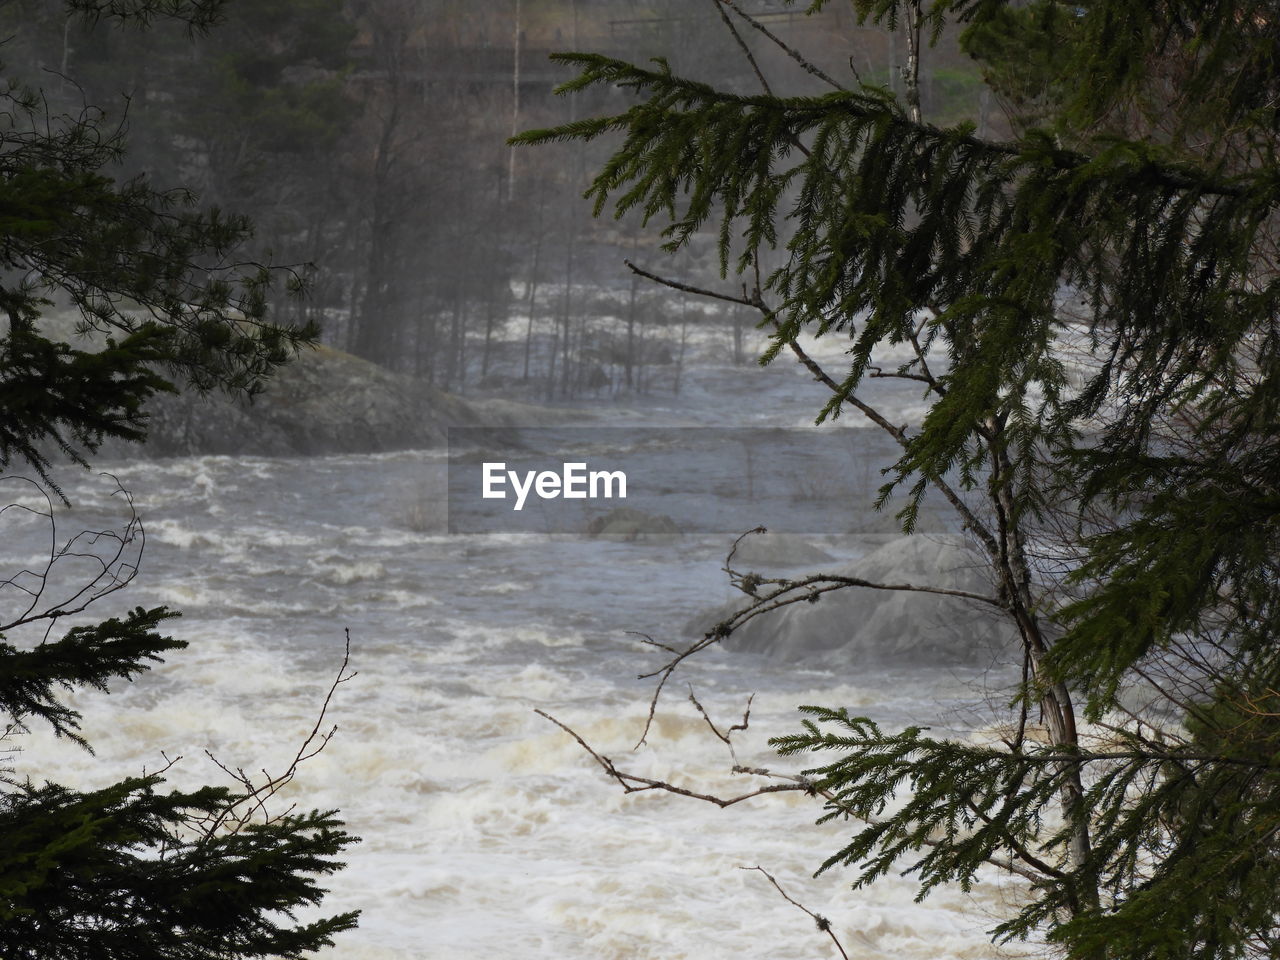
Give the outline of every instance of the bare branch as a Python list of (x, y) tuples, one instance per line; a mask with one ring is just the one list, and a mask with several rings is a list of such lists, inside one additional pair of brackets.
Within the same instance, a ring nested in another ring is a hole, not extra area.
[(655, 640), (652, 636), (638, 631), (626, 631), (627, 635), (638, 637), (644, 644), (653, 646), (673, 654), (680, 653), (675, 648)]
[(589, 746), (583, 738), (561, 721), (540, 709), (535, 709), (536, 713), (568, 733), (597, 762), (610, 778), (618, 782), (626, 793), (632, 793), (658, 790), (710, 803), (722, 808), (728, 807), (758, 796), (776, 793), (801, 791), (807, 788), (797, 784), (772, 784), (744, 794), (728, 798), (698, 792), (663, 781), (639, 776), (620, 771), (608, 757), (602, 755)]
[(743, 10), (732, 0), (719, 0), (723, 5), (728, 7), (755, 29), (760, 32), (792, 58), (802, 69), (840, 91), (847, 91), (847, 89), (805, 58), (796, 50), (781, 39), (761, 23)]
[(760, 866), (750, 867), (740, 867), (741, 870), (758, 871), (764, 875), (784, 899), (807, 914), (814, 920), (818, 930), (828, 935), (844, 960), (848, 960), (848, 955), (832, 929), (831, 922), (825, 917), (810, 910), (802, 904), (790, 897), (774, 877)]
[(351, 642), (349, 628), (343, 632), (345, 637), (344, 654), (334, 679), (329, 687), (310, 731), (301, 743), (289, 764), (283, 772), (273, 775), (264, 769), (260, 771), (264, 779), (258, 784), (241, 768), (231, 769), (206, 748), (204, 752), (220, 769), (239, 784), (245, 792), (201, 825), (201, 831), (205, 838), (211, 838), (217, 830), (224, 829), (232, 833), (239, 832), (259, 815), (267, 824), (288, 815), (295, 807), (274, 815), (268, 813), (267, 802), (293, 780), (301, 764), (320, 753), (327, 745), (338, 730), (337, 724), (322, 733), (322, 726), (334, 695), (340, 685), (356, 677), (358, 672), (348, 672)]
[(735, 539), (722, 569), (727, 573), (732, 574), (733, 572), (731, 566), (733, 560), (742, 541), (748, 536), (767, 533), (767, 528), (763, 526), (758, 526), (741, 534)]
[(654, 274), (638, 266), (631, 261), (623, 259), (624, 264), (633, 272), (640, 276), (676, 290), (742, 305), (753, 307), (757, 306), (757, 302), (744, 296), (740, 297), (735, 296), (697, 287)]
[(724, 24), (734, 38), (757, 78), (765, 94), (772, 96), (773, 92), (750, 49), (731, 20), (725, 12), (720, 0), (711, 0)]
[[(606, 774), (627, 793), (647, 792), (656, 790), (706, 802), (721, 808), (726, 808), (756, 797), (777, 793), (802, 792), (811, 796), (819, 797), (848, 816), (871, 825), (880, 823), (876, 819), (861, 816), (847, 809), (834, 794), (820, 788), (810, 779), (802, 775), (776, 773), (764, 768), (755, 768), (738, 765), (733, 766), (731, 772), (783, 781), (731, 797), (725, 797), (699, 792), (664, 781), (628, 773), (618, 769), (611, 759), (595, 750), (575, 731), (560, 720), (540, 709), (535, 709), (535, 713), (557, 726), (571, 737), (590, 755)], [(1034, 882), (1044, 879), (1044, 874), (1022, 866), (1008, 859), (989, 857), (985, 861), (996, 867)], [(943, 841), (925, 839), (920, 842), (930, 846), (943, 846)]]
[[(61, 618), (81, 612), (94, 602), (127, 586), (137, 574), (145, 545), (145, 532), (131, 495), (114, 475), (102, 473), (116, 484), (116, 490), (110, 495), (123, 497), (129, 514), (119, 530), (83, 530), (60, 545), (56, 512), (46, 491), (36, 482), (24, 477), (4, 476), (0, 480), (29, 484), (45, 502), (45, 509), (36, 509), (14, 501), (0, 509), (0, 515), (11, 509), (44, 518), (48, 531), (48, 545), (42, 567), (35, 570), (25, 568), (0, 581), (0, 592), (10, 587), (30, 598), (25, 607), (6, 622), (0, 622), (0, 632), (39, 621), (46, 621), (49, 629)], [(97, 570), (72, 593), (56, 599), (46, 598), (60, 563), (75, 560), (87, 561)]]
[[(817, 602), (823, 594), (850, 587), (876, 590), (925, 593), (975, 601), (1005, 612), (1007, 607), (1002, 599), (968, 591), (917, 584), (886, 584), (855, 577), (831, 574), (816, 574), (796, 580), (761, 577), (755, 574), (744, 574), (732, 568), (731, 563), (742, 540), (749, 535), (766, 532), (765, 528), (758, 527), (737, 537), (723, 567), (734, 584), (754, 598), (753, 602), (712, 627), (703, 637), (681, 650), (658, 642), (644, 634), (633, 634), (642, 638), (645, 643), (667, 651), (674, 656), (657, 669), (638, 675), (638, 679), (659, 678), (649, 701), (647, 718), (635, 749), (645, 744), (656, 715), (657, 705), (668, 681), (684, 660), (730, 635), (737, 629), (758, 616), (798, 602)], [(764, 593), (757, 593), (758, 587), (772, 585), (774, 589)]]
[(741, 722), (728, 727), (723, 733), (716, 725), (702, 704), (695, 695), (692, 684), (688, 684), (689, 690), (689, 699), (711, 730), (713, 734), (727, 746), (735, 768), (738, 764), (736, 755), (731, 736), (734, 731), (749, 729), (750, 708), (754, 698), (754, 693), (748, 697)]

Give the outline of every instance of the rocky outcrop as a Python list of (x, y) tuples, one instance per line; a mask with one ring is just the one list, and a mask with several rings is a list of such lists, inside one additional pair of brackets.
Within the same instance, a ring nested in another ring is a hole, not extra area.
[(104, 452), (111, 455), (151, 457), (202, 454), (226, 454), (283, 456), (373, 452), (444, 445), (449, 426), (510, 426), (543, 422), (556, 412), (496, 401), (470, 402), (403, 375), (394, 373), (357, 357), (322, 345), (303, 352), (276, 372), (266, 389), (251, 401), (214, 392), (201, 396), (191, 391), (154, 397), (148, 404), (149, 436), (144, 446), (117, 445)]
[(678, 536), (681, 532), (679, 525), (667, 515), (652, 515), (636, 509), (627, 507), (618, 507), (589, 521), (586, 531), (589, 535), (602, 537), (635, 540), (648, 535)]
[[(917, 592), (887, 591), (852, 587), (823, 594), (816, 603), (799, 602), (756, 617), (723, 641), (729, 649), (758, 652), (791, 662), (836, 667), (905, 664), (984, 664), (1015, 641), (1011, 626), (983, 605), (966, 599)], [(990, 580), (980, 558), (955, 541), (922, 534), (892, 540), (859, 561), (834, 567), (823, 565), (813, 571), (859, 578), (877, 583), (924, 585), (992, 595)], [(748, 603), (745, 597), (699, 617), (689, 624), (691, 634), (703, 633)], [(751, 567), (735, 561), (734, 567), (745, 573)]]
[(733, 554), (733, 568), (771, 575), (775, 572), (803, 567), (824, 568), (834, 560), (831, 554), (799, 536), (786, 534), (763, 533), (746, 536), (740, 540)]
[[(147, 441), (141, 445), (112, 440), (102, 445), (101, 456), (128, 458), (210, 454), (284, 456), (377, 452), (444, 445), (449, 426), (507, 427), (552, 425), (570, 418), (581, 419), (586, 415), (500, 399), (466, 400), (326, 345), (302, 349), (298, 356), (275, 371), (265, 390), (251, 401), (216, 391), (201, 395), (179, 383), (180, 393), (154, 395), (145, 407), (149, 417)], [(44, 335), (92, 352), (106, 340), (102, 332), (84, 328), (77, 311), (56, 308), (42, 315), (38, 324)]]

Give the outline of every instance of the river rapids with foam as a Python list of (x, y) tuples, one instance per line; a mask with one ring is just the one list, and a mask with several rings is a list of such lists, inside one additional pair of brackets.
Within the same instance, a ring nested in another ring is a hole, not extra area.
[[(190, 647), (108, 696), (93, 691), (72, 693), (96, 756), (35, 730), (19, 743), (18, 771), (87, 788), (182, 757), (166, 774), (178, 786), (227, 782), (203, 751), (244, 770), (283, 769), (310, 728), (343, 655), (344, 631), (350, 629), (353, 679), (339, 687), (325, 720), (339, 729), (325, 749), (303, 765), (283, 802), (339, 810), (362, 843), (349, 849), (347, 868), (327, 880), (327, 910), (362, 910), (360, 925), (323, 954), (331, 960), (452, 960), (456, 958), (795, 960), (836, 956), (832, 942), (752, 866), (767, 869), (794, 900), (828, 919), (851, 958), (938, 960), (1017, 955), (987, 935), (1019, 895), (1018, 882), (991, 872), (969, 892), (940, 889), (918, 904), (912, 876), (891, 875), (867, 889), (851, 891), (852, 872), (812, 873), (854, 828), (838, 821), (815, 827), (821, 803), (798, 792), (759, 797), (725, 809), (656, 791), (624, 794), (570, 737), (534, 711), (553, 714), (626, 771), (729, 797), (763, 784), (730, 771), (734, 759), (688, 700), (689, 686), (721, 729), (741, 720), (747, 696), (754, 693), (748, 729), (733, 734), (737, 763), (795, 773), (805, 762), (776, 757), (767, 737), (799, 729), (798, 704), (846, 706), (891, 728), (918, 722), (965, 734), (989, 722), (987, 703), (1002, 687), (989, 670), (918, 665), (813, 669), (714, 648), (689, 661), (663, 696), (645, 746), (635, 751), (655, 681), (636, 679), (663, 662), (629, 630), (683, 644), (688, 619), (737, 595), (720, 569), (732, 536), (626, 541), (520, 534), (453, 535), (430, 531), (430, 475), (445, 462), (441, 450), (306, 459), (210, 457), (98, 463), (132, 493), (147, 535), (140, 573), (129, 587), (87, 611), (97, 619), (127, 606), (167, 604), (184, 615), (169, 626)], [(690, 369), (681, 396), (597, 413), (596, 422), (808, 426), (824, 398), (804, 372), (781, 361), (765, 369), (708, 365)], [(120, 520), (122, 505), (115, 483), (94, 473), (62, 472), (72, 508), (55, 510), (60, 533)], [(8, 567), (40, 562), (35, 534), (0, 540)], [(903, 421), (920, 412), (917, 393), (897, 389), (879, 400)], [(868, 545), (849, 537), (826, 540), (825, 549), (850, 560)]]

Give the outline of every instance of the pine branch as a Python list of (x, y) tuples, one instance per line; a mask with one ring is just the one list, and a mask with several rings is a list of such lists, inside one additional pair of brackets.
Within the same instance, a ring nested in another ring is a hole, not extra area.
[(84, 685), (106, 692), (112, 679), (130, 680), (150, 668), (148, 662), (164, 662), (161, 654), (186, 647), (186, 643), (158, 635), (154, 628), (178, 615), (163, 607), (148, 610), (138, 607), (123, 619), (113, 618), (97, 625), (72, 628), (61, 640), (40, 645), (29, 651), (21, 651), (8, 644), (0, 643), (0, 709), (24, 726), (31, 716), (50, 724), (54, 731), (89, 750), (88, 742), (79, 734), (81, 714), (57, 700), (55, 690), (73, 690)]

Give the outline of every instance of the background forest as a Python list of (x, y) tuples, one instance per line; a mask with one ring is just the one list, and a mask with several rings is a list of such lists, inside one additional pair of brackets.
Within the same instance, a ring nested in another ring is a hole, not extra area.
[[(295, 956), (325, 946), (357, 958), (812, 956), (813, 940), (772, 939), (804, 910), (840, 954), (923, 958), (1058, 953), (1093, 960), (1277, 957), (1277, 493), (1277, 19), (1268, 2), (939, 0), (596, 2), (75, 0), (63, 7), (15, 0), (0, 7), (9, 112), (2, 112), (0, 466), (24, 463), (41, 481), (5, 476), (3, 624), (19, 646), (0, 645), (0, 774), (0, 943), (21, 957)], [(657, 503), (585, 503), (492, 532), (457, 525), (452, 495), (502, 443), (560, 430), (577, 455), (658, 463)], [(765, 451), (750, 433), (802, 434), (837, 460)], [(129, 612), (118, 596), (141, 572), (148, 601)], [(777, 532), (801, 507), (819, 522)], [(178, 670), (160, 656), (191, 645)]]
[[(308, 296), (276, 304), (281, 319), (318, 324), (323, 342), (455, 392), (485, 388), (535, 399), (677, 390), (689, 323), (721, 324), (738, 363), (748, 359), (742, 335), (753, 320), (743, 311), (689, 308), (622, 269), (623, 258), (652, 263), (659, 239), (640, 230), (638, 219), (594, 220), (581, 198), (602, 151), (571, 143), (538, 151), (512, 149), (504, 141), (522, 129), (549, 126), (609, 109), (621, 94), (597, 90), (556, 98), (551, 90), (571, 73), (547, 60), (555, 49), (591, 49), (640, 62), (660, 54), (676, 69), (730, 88), (750, 89), (755, 80), (713, 5), (685, 0), (517, 0), (486, 4), (446, 0), (272, 0), (227, 5), (224, 22), (204, 36), (179, 23), (158, 21), (148, 31), (91, 24), (43, 0), (15, 0), (0, 10), (4, 60), (15, 74), (38, 80), (52, 110), (97, 108), (128, 129), (123, 175), (147, 174), (160, 185), (188, 187), (205, 204), (252, 217), (257, 233), (247, 252), (277, 263), (313, 265)], [(775, 1), (758, 5), (762, 21), (832, 69), (901, 91), (907, 47), (904, 31), (858, 22), (841, 3), (814, 17)], [(950, 32), (922, 63), (921, 94), (927, 115), (942, 123), (970, 116), (983, 128), (1000, 116), (970, 59), (959, 52)], [(711, 278), (717, 267), (709, 235), (681, 254), (685, 276)], [(782, 54), (767, 48), (760, 53), (766, 66)]]

